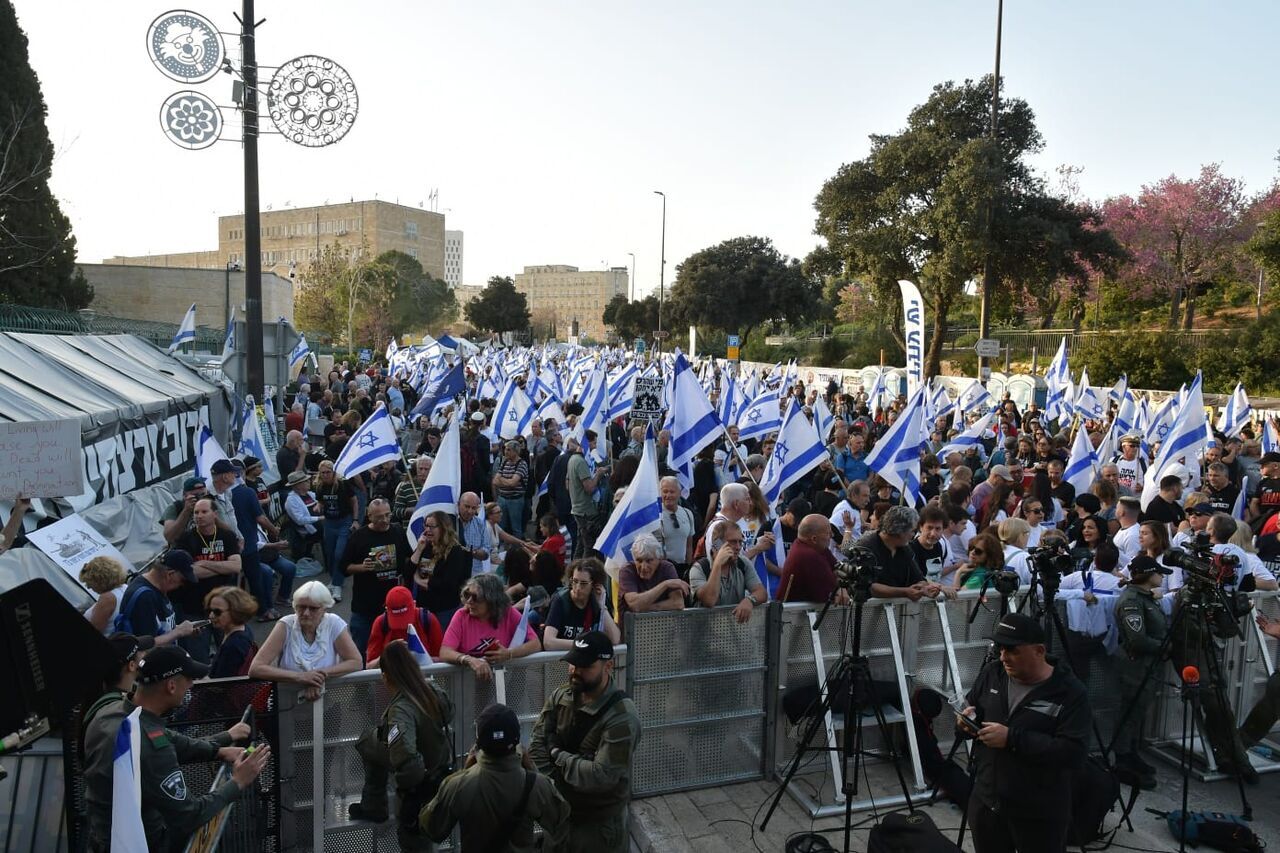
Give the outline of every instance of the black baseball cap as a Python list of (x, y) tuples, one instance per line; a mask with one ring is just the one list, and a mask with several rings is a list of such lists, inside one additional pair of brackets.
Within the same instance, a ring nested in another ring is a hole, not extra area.
[(578, 667), (590, 666), (599, 660), (611, 660), (613, 656), (613, 644), (602, 631), (589, 631), (574, 641), (574, 646), (561, 660)]
[(1263, 454), (1260, 458), (1260, 464), (1264, 464), (1280, 463), (1280, 452), (1272, 451)]
[(223, 458), (216, 461), (210, 466), (210, 474), (217, 475), (232, 473), (236, 470), (231, 460)]
[(206, 480), (202, 477), (197, 477), (193, 476), (185, 480), (183, 484), (183, 491), (186, 492), (192, 491), (195, 489), (206, 485)]
[(476, 745), (487, 753), (495, 755), (508, 755), (515, 751), (521, 737), (521, 727), (516, 713), (505, 705), (495, 703), (488, 706), (476, 718)]
[(194, 680), (208, 676), (209, 666), (193, 660), (185, 650), (175, 645), (167, 645), (154, 648), (139, 664), (139, 674), (138, 681), (143, 684), (151, 684), (182, 675)]
[(188, 584), (196, 584), (198, 581), (194, 571), (192, 556), (185, 551), (177, 549), (170, 549), (160, 556), (159, 561), (165, 568), (178, 572)]
[(135, 659), (139, 653), (151, 650), (155, 644), (154, 637), (150, 636), (138, 637), (130, 633), (122, 632), (115, 632), (109, 636), (107, 640), (118, 663), (122, 666), (126, 663)]
[(1046, 641), (1043, 628), (1036, 620), (1029, 616), (1019, 613), (1011, 613), (1001, 618), (992, 634), (987, 638), (999, 646), (1012, 647), (1030, 644), (1042, 644)]
[(1216, 512), (1211, 504), (1206, 501), (1203, 501), (1192, 506), (1185, 508), (1185, 513), (1189, 515), (1198, 515), (1211, 516)]
[(1154, 572), (1164, 575), (1168, 575), (1172, 574), (1172, 569), (1162, 564), (1152, 557), (1146, 554), (1137, 554), (1130, 562), (1127, 568), (1131, 577), (1136, 575), (1147, 574)]

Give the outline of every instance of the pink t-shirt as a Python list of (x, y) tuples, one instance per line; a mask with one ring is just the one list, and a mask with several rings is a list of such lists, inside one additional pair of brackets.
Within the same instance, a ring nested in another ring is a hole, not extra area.
[(452, 648), (461, 653), (478, 656), (483, 654), (486, 649), (491, 647), (508, 648), (519, 646), (530, 640), (536, 639), (536, 635), (532, 627), (526, 627), (526, 637), (512, 643), (513, 635), (520, 622), (521, 614), (514, 606), (507, 609), (506, 617), (496, 629), (489, 620), (475, 619), (463, 609), (454, 614), (445, 633), (442, 645)]

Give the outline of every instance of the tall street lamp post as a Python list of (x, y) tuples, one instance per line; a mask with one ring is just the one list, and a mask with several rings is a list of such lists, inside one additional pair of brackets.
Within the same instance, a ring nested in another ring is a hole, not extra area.
[[(654, 191), (654, 193), (662, 197), (662, 215), (660, 277), (658, 318), (658, 332), (662, 333), (662, 319), (664, 296), (665, 252), (666, 197), (664, 192), (660, 191)], [(660, 337), (659, 335), (659, 342), (657, 348), (661, 348)]]

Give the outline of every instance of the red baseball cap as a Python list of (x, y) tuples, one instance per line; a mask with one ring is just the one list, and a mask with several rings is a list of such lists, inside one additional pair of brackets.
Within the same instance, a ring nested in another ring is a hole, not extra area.
[(393, 630), (405, 630), (413, 620), (415, 615), (415, 607), (412, 593), (407, 587), (397, 586), (388, 591), (385, 600), (385, 604), (388, 627)]

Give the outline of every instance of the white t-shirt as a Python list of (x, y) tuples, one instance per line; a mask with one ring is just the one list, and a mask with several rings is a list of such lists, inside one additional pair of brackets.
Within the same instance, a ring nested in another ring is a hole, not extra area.
[(1141, 549), (1139, 543), (1139, 533), (1140, 525), (1135, 523), (1128, 528), (1122, 528), (1114, 535), (1113, 542), (1119, 554), (1117, 566), (1125, 569)]
[(1117, 467), (1119, 484), (1136, 494), (1142, 491), (1146, 466), (1139, 456), (1132, 460), (1126, 460), (1121, 456), (1116, 458), (1114, 463)]
[(1031, 581), (1031, 576), (1028, 564), (1028, 555), (1026, 551), (1011, 545), (1004, 545), (1005, 570), (1017, 572), (1021, 585), (1029, 585)]
[(836, 506), (829, 518), (829, 523), (843, 534), (844, 524), (844, 514), (848, 513), (852, 520), (852, 532), (851, 536), (856, 539), (863, 533), (863, 526), (861, 514), (847, 499), (842, 499)]

